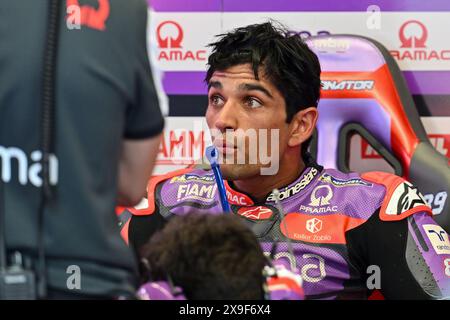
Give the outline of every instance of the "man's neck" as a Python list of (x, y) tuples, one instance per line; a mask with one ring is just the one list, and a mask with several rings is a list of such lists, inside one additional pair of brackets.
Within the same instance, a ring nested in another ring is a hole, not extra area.
[(286, 162), (285, 165), (280, 165), (280, 170), (275, 176), (265, 175), (260, 175), (253, 178), (242, 180), (237, 180), (233, 181), (234, 185), (241, 191), (249, 195), (254, 199), (258, 201), (264, 201), (266, 196), (274, 190), (272, 189), (284, 187), (298, 178), (305, 167), (305, 165), (302, 159), (298, 157), (297, 161)]

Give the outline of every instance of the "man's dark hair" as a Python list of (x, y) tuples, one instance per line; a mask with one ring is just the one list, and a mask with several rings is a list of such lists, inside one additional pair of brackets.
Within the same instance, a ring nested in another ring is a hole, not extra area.
[(252, 231), (243, 224), (239, 217), (231, 215), (189, 214), (190, 215), (173, 217), (164, 228), (153, 236), (149, 242), (143, 247), (141, 256), (147, 259), (150, 271), (150, 277), (152, 281), (165, 281), (170, 277), (174, 285), (181, 287), (187, 299), (206, 299), (210, 300), (227, 299), (264, 299), (264, 293), (263, 287), (264, 281), (262, 271), (267, 262), (259, 243)]
[[(207, 84), (215, 71), (222, 71), (235, 65), (251, 63), (256, 80), (259, 79), (258, 68), (262, 67), (265, 75), (277, 88), (283, 96), (286, 104), (287, 122), (290, 122), (295, 114), (302, 109), (313, 106), (317, 107), (320, 96), (320, 76), (321, 70), (318, 58), (303, 41), (300, 35), (290, 32), (280, 24), (276, 26), (271, 22), (261, 23), (238, 28), (228, 33), (220, 35), (219, 41), (209, 44), (213, 51), (208, 59), (208, 68), (205, 80)], [(302, 145), (302, 154), (304, 158), (311, 138)]]

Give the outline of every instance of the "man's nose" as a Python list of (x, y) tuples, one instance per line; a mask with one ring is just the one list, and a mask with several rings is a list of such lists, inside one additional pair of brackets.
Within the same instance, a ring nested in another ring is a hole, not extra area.
[(237, 105), (232, 100), (228, 100), (224, 105), (219, 112), (217, 119), (215, 123), (215, 127), (222, 132), (224, 132), (227, 130), (236, 130), (237, 128), (237, 121), (239, 109)]

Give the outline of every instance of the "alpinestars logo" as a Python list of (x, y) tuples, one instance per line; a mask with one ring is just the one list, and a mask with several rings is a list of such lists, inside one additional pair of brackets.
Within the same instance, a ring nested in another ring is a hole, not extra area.
[(272, 215), (272, 210), (266, 207), (262, 206), (258, 206), (256, 207), (249, 207), (251, 208), (245, 207), (241, 208), (238, 210), (238, 214), (249, 219), (254, 220), (264, 220), (269, 219)]
[[(290, 197), (298, 193), (302, 190), (306, 188), (308, 186), (318, 173), (318, 170), (315, 168), (311, 168), (309, 172), (303, 177), (301, 181), (296, 184), (292, 187), (282, 190), (280, 190), (279, 199), (280, 201)], [(272, 192), (265, 201), (275, 201), (275, 197)]]
[(397, 208), (397, 214), (399, 214), (403, 212), (411, 209), (418, 205), (425, 204), (424, 200), (419, 194), (417, 187), (408, 186), (407, 184), (404, 184), (404, 189), (403, 193), (400, 197), (399, 202), (399, 204)]
[(423, 197), (418, 190), (418, 189), (408, 182), (403, 182), (398, 186), (393, 193), (386, 209), (386, 214), (391, 215), (399, 215), (418, 206), (423, 205), (427, 205)]

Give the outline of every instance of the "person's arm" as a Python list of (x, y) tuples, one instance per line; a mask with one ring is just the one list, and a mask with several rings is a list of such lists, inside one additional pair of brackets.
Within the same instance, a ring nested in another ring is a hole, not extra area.
[(119, 206), (117, 211), (120, 223), (119, 222), (122, 237), (127, 244), (134, 250), (137, 257), (140, 257), (140, 250), (149, 240), (155, 233), (163, 228), (168, 221), (159, 213), (159, 209), (156, 204), (153, 211), (149, 212), (148, 209), (141, 210), (133, 208), (120, 208)]
[(366, 223), (356, 230), (352, 230), (348, 235), (350, 255), (351, 260), (359, 267), (361, 273), (365, 275), (365, 280), (374, 274), (366, 273), (368, 266), (375, 266), (379, 268), (380, 274), (380, 291), (386, 299), (450, 299), (450, 247), (448, 236), (442, 228), (436, 224), (432, 217), (426, 212), (419, 212), (398, 221), (382, 221), (376, 212)]
[(128, 232), (129, 236), (129, 245), (133, 247), (139, 254), (142, 247), (150, 240), (153, 235), (164, 227), (168, 221), (160, 214), (157, 206), (154, 213), (149, 215), (133, 215), (130, 220), (129, 228)]
[(147, 2), (141, 0), (138, 7), (135, 21), (136, 25), (136, 45), (134, 49), (134, 58), (130, 63), (130, 67), (135, 69), (136, 85), (134, 99), (127, 109), (123, 143), (119, 166), (118, 179), (118, 205), (125, 206), (133, 206), (139, 202), (145, 194), (147, 183), (152, 171), (158, 151), (161, 135), (164, 125), (162, 110), (167, 114), (168, 106), (168, 100), (162, 88), (161, 74), (155, 60), (150, 58), (148, 47), (150, 47), (149, 20), (147, 9)]
[(123, 206), (134, 206), (143, 198), (146, 192), (146, 185), (153, 169), (160, 142), (161, 135), (156, 136), (148, 139), (140, 140), (124, 140), (119, 164), (118, 187), (118, 205)]

